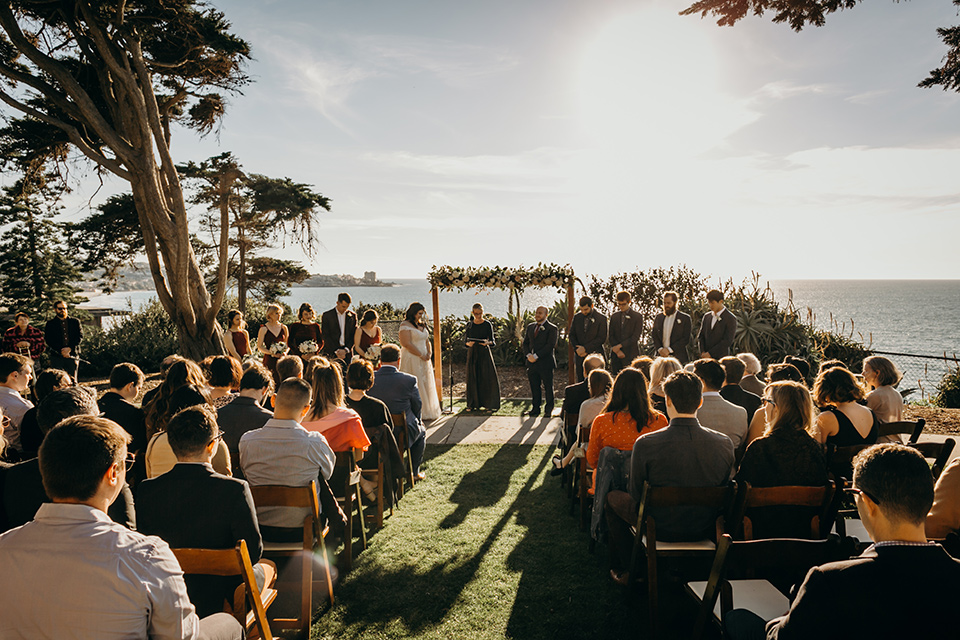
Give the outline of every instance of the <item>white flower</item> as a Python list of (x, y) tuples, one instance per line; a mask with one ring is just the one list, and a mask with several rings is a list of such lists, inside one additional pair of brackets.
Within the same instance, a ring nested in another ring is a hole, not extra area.
[(307, 340), (299, 344), (299, 349), (301, 353), (309, 353), (307, 354), (317, 353), (319, 350), (319, 346), (316, 341), (312, 340)]
[(286, 352), (288, 348), (286, 343), (281, 341), (273, 343), (269, 348), (270, 354), (275, 355), (282, 354)]

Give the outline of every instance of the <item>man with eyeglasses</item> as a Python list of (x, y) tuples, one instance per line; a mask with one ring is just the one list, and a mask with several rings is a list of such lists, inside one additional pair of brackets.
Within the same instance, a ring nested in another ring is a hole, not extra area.
[(0, 583), (0, 602), (4, 603), (0, 624), (0, 638), (43, 638), (243, 638), (243, 629), (232, 615), (220, 613), (200, 621), (188, 597), (179, 565), (168, 545), (157, 537), (149, 537), (111, 522), (106, 513), (125, 485), (128, 434), (113, 421), (93, 416), (79, 416), (65, 420), (48, 433), (40, 449), (40, 464), (44, 487), (54, 501), (41, 506), (34, 521), (0, 536), (0, 561), (5, 577)]
[(609, 323), (608, 335), (611, 352), (609, 366), (610, 372), (615, 375), (623, 368), (629, 366), (633, 359), (639, 356), (639, 341), (642, 329), (642, 320), (641, 315), (631, 308), (631, 294), (626, 291), (619, 291), (616, 296), (616, 302), (618, 310), (611, 315)]
[[(159, 536), (173, 548), (193, 548), (224, 549), (233, 548), (241, 538), (246, 541), (251, 561), (257, 564), (262, 554), (262, 542), (251, 492), (245, 481), (214, 472), (212, 461), (217, 444), (223, 435), (211, 410), (197, 406), (184, 409), (173, 417), (167, 427), (168, 441), (178, 461), (172, 469), (161, 475), (144, 481), (139, 485), (136, 502), (138, 530), (144, 534)], [(241, 582), (238, 576), (191, 576), (185, 578), (190, 598), (201, 617), (222, 611), (224, 599), (232, 603), (232, 593)], [(254, 570), (262, 586), (264, 566), (256, 564)]]
[(82, 330), (79, 320), (68, 316), (68, 310), (66, 302), (60, 300), (55, 302), (54, 308), (56, 316), (46, 323), (44, 331), (44, 338), (50, 353), (51, 366), (66, 371), (76, 381), (79, 362), (79, 346), (82, 340)]
[(853, 463), (853, 492), (861, 521), (875, 543), (856, 558), (811, 568), (786, 615), (767, 622), (747, 610), (732, 610), (727, 617), (727, 630), (733, 638), (765, 638), (772, 640), (799, 638), (939, 638), (956, 637), (960, 626), (960, 616), (956, 604), (960, 597), (960, 561), (951, 558), (940, 545), (926, 541), (925, 519), (933, 501), (933, 482), (929, 467), (920, 452), (898, 443), (872, 446), (858, 454)]

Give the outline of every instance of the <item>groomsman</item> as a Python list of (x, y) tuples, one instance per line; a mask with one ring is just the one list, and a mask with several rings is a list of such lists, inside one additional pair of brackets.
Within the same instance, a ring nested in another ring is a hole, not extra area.
[(663, 296), (663, 311), (656, 316), (653, 326), (652, 337), (655, 356), (676, 358), (683, 364), (688, 361), (687, 346), (691, 337), (692, 327), (692, 320), (690, 316), (678, 310), (678, 294), (673, 291), (666, 291)]
[(604, 343), (607, 337), (607, 318), (602, 314), (594, 309), (594, 303), (590, 297), (585, 296), (580, 299), (580, 313), (576, 314), (571, 324), (570, 333), (570, 342), (575, 351), (575, 365), (578, 383), (584, 381), (583, 361), (586, 356), (593, 353), (602, 354)]
[[(321, 317), (321, 332), (323, 339), (323, 353), (330, 359), (336, 359), (345, 364), (349, 363), (357, 324), (356, 314), (348, 309), (352, 301), (349, 293), (343, 292), (338, 295), (338, 300), (334, 308), (323, 313)], [(346, 370), (345, 365), (342, 370)]]
[(528, 416), (535, 417), (540, 415), (541, 399), (541, 384), (545, 393), (545, 413), (548, 417), (553, 412), (554, 404), (553, 377), (556, 366), (555, 349), (558, 339), (558, 327), (547, 320), (547, 308), (542, 306), (536, 309), (535, 316), (535, 321), (527, 326), (522, 344), (522, 350), (525, 355), (527, 371), (532, 393), (533, 407)]
[(642, 329), (642, 320), (640, 315), (630, 307), (632, 298), (630, 293), (626, 291), (620, 291), (616, 297), (618, 311), (612, 314), (609, 324), (609, 340), (611, 352), (609, 371), (615, 375), (623, 368), (629, 366), (633, 359), (640, 355), (638, 343)]
[(708, 292), (706, 297), (711, 311), (703, 317), (698, 339), (700, 354), (700, 358), (711, 358), (718, 360), (730, 354), (730, 349), (734, 340), (737, 327), (736, 317), (723, 305), (723, 293), (715, 289)]

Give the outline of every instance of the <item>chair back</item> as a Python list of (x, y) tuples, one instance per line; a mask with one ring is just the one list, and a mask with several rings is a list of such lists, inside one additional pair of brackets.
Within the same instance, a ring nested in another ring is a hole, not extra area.
[(652, 486), (646, 482), (642, 488), (636, 527), (638, 541), (642, 533), (646, 534), (648, 548), (654, 547), (656, 539), (656, 526), (652, 511), (656, 509), (684, 507), (701, 507), (714, 510), (717, 514), (716, 525), (716, 533), (717, 537), (726, 532), (727, 523), (731, 516), (737, 492), (737, 483), (732, 481), (726, 485), (717, 487), (674, 487)]
[(826, 454), (827, 468), (837, 482), (838, 489), (845, 487), (852, 479), (852, 462), (858, 453), (872, 446), (867, 444), (838, 447), (829, 443), (826, 448)]
[[(397, 437), (397, 444), (403, 458), (405, 458), (405, 475), (412, 489), (415, 482), (413, 472), (412, 455), (410, 451), (410, 443), (406, 425), (405, 413), (400, 413), (391, 413), (392, 420), (394, 425), (394, 432)], [(399, 493), (401, 498), (404, 492), (403, 485), (401, 481)]]
[(277, 592), (266, 585), (263, 594), (257, 584), (245, 540), (240, 539), (234, 549), (214, 549), (180, 548), (172, 550), (185, 574), (196, 574), (222, 576), (241, 575), (246, 601), (250, 607), (250, 616), (246, 612), (246, 608), (235, 602), (233, 613), (242, 626), (249, 629), (254, 623), (262, 639), (269, 640), (273, 638), (266, 615), (266, 609), (276, 598)]
[(908, 445), (919, 451), (927, 459), (932, 461), (931, 469), (935, 483), (938, 480), (944, 468), (950, 460), (952, 452), (955, 446), (955, 440), (952, 438), (947, 438), (942, 442), (912, 442)]
[(902, 421), (886, 423), (881, 423), (878, 428), (878, 433), (880, 437), (895, 435), (909, 435), (908, 443), (916, 443), (923, 431), (925, 426), (925, 420), (921, 418), (915, 421)]
[[(755, 509), (784, 507), (791, 508), (808, 509), (811, 514), (808, 526), (805, 531), (798, 530), (794, 538), (822, 539), (826, 537), (835, 517), (834, 508), (838, 506), (835, 500), (836, 485), (834, 481), (828, 480), (827, 484), (822, 486), (796, 486), (754, 487), (747, 483), (742, 483), (738, 488), (738, 494), (730, 525), (731, 530), (742, 530), (742, 540), (754, 540), (751, 510)], [(782, 508), (779, 513), (786, 513)]]

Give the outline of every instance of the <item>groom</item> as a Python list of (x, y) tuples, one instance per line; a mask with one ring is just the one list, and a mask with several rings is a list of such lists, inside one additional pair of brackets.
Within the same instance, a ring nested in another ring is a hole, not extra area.
[(528, 416), (533, 417), (540, 416), (541, 398), (541, 384), (546, 395), (545, 413), (548, 417), (553, 412), (554, 402), (553, 377), (556, 366), (555, 349), (558, 339), (558, 327), (547, 320), (547, 309), (543, 306), (536, 308), (535, 317), (535, 322), (529, 324), (526, 328), (522, 349), (525, 355), (527, 371), (532, 393), (533, 407)]
[(357, 323), (357, 318), (355, 313), (348, 309), (352, 301), (349, 293), (343, 292), (338, 295), (338, 299), (335, 307), (323, 313), (321, 317), (321, 332), (323, 339), (323, 352), (329, 359), (341, 361), (341, 366), (344, 372), (351, 359), (350, 355), (352, 350)]

